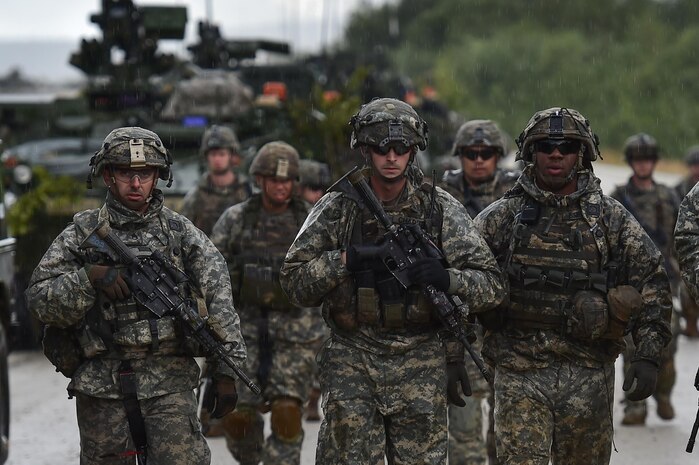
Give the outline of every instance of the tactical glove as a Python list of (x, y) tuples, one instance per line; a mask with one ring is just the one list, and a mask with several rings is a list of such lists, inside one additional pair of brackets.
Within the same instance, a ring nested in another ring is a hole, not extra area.
[(435, 258), (424, 258), (409, 265), (407, 269), (408, 276), (413, 284), (424, 285), (432, 285), (437, 289), (444, 292), (448, 291), (450, 283), (450, 277), (448, 272), (444, 267), (439, 259)]
[(212, 384), (205, 392), (202, 401), (203, 408), (210, 412), (210, 417), (216, 419), (221, 418), (234, 410), (236, 406), (238, 398), (234, 380), (226, 376), (221, 376), (215, 379)]
[(124, 300), (130, 296), (130, 290), (126, 282), (118, 269), (110, 266), (87, 264), (85, 268), (88, 278), (95, 289), (103, 291), (110, 300)]
[(386, 267), (379, 258), (374, 256), (371, 258), (362, 258), (360, 251), (362, 249), (366, 250), (375, 247), (371, 246), (361, 246), (349, 245), (346, 250), (345, 261), (346, 261), (345, 265), (348, 271), (355, 273), (367, 270), (385, 271)]
[(647, 398), (655, 392), (658, 373), (658, 366), (651, 362), (646, 360), (639, 360), (631, 362), (629, 370), (626, 372), (622, 390), (628, 391), (632, 388), (635, 379), (636, 383), (635, 389), (627, 394), (627, 398), (632, 401), (639, 401)]
[(461, 386), (461, 390), (466, 397), (471, 396), (472, 392), (467, 372), (463, 363), (459, 362), (460, 363), (447, 363), (446, 367), (447, 371), (447, 397), (449, 402), (457, 406), (462, 407), (466, 405), (465, 401), (460, 395), (458, 387)]

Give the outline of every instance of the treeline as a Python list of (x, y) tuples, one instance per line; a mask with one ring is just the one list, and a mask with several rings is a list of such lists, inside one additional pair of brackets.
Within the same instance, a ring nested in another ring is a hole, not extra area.
[(590, 119), (594, 131), (600, 136), (604, 148), (620, 149), (628, 135), (642, 131), (655, 135), (668, 157), (680, 158), (688, 147), (699, 142), (699, 3), (695, 0), (655, 1), (649, 0), (401, 0), (376, 8), (364, 7), (353, 15), (346, 32), (346, 45), (355, 52), (382, 51), (396, 69), (412, 77), (417, 87), (428, 84), (436, 88), (442, 101), (467, 117), (496, 119), (511, 135), (519, 134), (534, 111), (553, 106), (568, 106), (579, 110)]

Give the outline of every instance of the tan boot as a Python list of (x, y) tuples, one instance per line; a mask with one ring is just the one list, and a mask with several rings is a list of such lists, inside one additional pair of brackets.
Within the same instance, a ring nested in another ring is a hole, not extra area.
[(697, 325), (697, 318), (691, 316), (689, 317), (685, 317), (685, 328), (683, 334), (690, 338), (699, 338), (699, 329)]
[(313, 388), (309, 396), (309, 399), (306, 408), (306, 420), (312, 422), (316, 422), (321, 420), (318, 406), (321, 393), (319, 389)]
[(657, 413), (660, 418), (664, 420), (670, 420), (674, 418), (675, 414), (674, 409), (670, 401), (669, 396), (659, 396), (656, 398), (657, 404)]
[(640, 426), (645, 425), (646, 413), (647, 415), (645, 401), (633, 402), (626, 400), (626, 405), (624, 411), (624, 417), (622, 420), (621, 424), (627, 426)]

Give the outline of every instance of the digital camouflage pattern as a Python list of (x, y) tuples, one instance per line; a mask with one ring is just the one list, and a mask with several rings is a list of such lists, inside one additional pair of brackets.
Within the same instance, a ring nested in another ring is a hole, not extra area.
[[(84, 360), (73, 376), (68, 387), (70, 393), (91, 396), (97, 404), (100, 399), (123, 399), (118, 379), (118, 373), (122, 360), (129, 359), (134, 372), (137, 396), (143, 407), (143, 401), (179, 393), (192, 392), (199, 380), (199, 367), (177, 323), (170, 316), (157, 320), (158, 340), (154, 342), (149, 322), (154, 317), (130, 298), (122, 302), (111, 302), (95, 290), (88, 279), (85, 269), (87, 263), (111, 264), (108, 259), (80, 246), (102, 218), (107, 218), (114, 233), (129, 246), (141, 253), (156, 250), (162, 253), (189, 276), (205, 302), (209, 313), (208, 323), (227, 345), (229, 354), (242, 364), (245, 358), (245, 344), (240, 331), (240, 322), (232, 303), (230, 283), (223, 258), (208, 238), (187, 219), (163, 206), (163, 193), (155, 188), (148, 210), (142, 215), (125, 207), (109, 194), (102, 209), (88, 210), (75, 214), (73, 221), (53, 242), (33, 273), (26, 295), (29, 307), (35, 317), (43, 323), (63, 328), (73, 328), (81, 342)], [(191, 433), (194, 424), (189, 419), (166, 433), (172, 438)], [(94, 426), (95, 417), (79, 416), (78, 421), (83, 436)], [(211, 359), (216, 373), (232, 377), (236, 376), (228, 366)], [(191, 404), (183, 414), (193, 413), (196, 405), (192, 395)], [(162, 441), (151, 433), (154, 442)], [(152, 460), (155, 464), (159, 459), (153, 455)], [(110, 434), (103, 430), (99, 434)]]
[(223, 212), (229, 207), (245, 200), (252, 194), (250, 182), (246, 176), (236, 173), (233, 184), (221, 187), (213, 185), (208, 174), (203, 175), (196, 186), (190, 190), (184, 198), (180, 213), (189, 219), (197, 227), (203, 231), (206, 235), (210, 236), (214, 225)]
[[(695, 300), (691, 298), (684, 281), (680, 281), (680, 298), (682, 314), (687, 321), (687, 325), (685, 331), (688, 336), (693, 337), (697, 336), (696, 331), (697, 327), (696, 323), (699, 316), (699, 306)], [(679, 182), (675, 187), (675, 192), (680, 202), (690, 191), (696, 183), (692, 175), (688, 175)], [(691, 168), (699, 164), (699, 144), (689, 148), (686, 153), (684, 160), (687, 166)]]
[(227, 149), (234, 153), (240, 153), (241, 146), (235, 133), (231, 128), (220, 125), (214, 125), (206, 129), (202, 138), (200, 149), (200, 155), (205, 158), (210, 150), (215, 149)]
[(458, 149), (462, 147), (476, 145), (482, 145), (497, 148), (501, 157), (507, 152), (506, 143), (502, 133), (496, 123), (490, 120), (471, 120), (462, 124), (457, 131), (451, 152), (453, 156), (459, 156)]
[(683, 199), (680, 206), (674, 234), (674, 244), (678, 258), (681, 276), (691, 296), (695, 301), (699, 301), (699, 188), (695, 185)]
[(408, 146), (416, 146), (422, 150), (426, 150), (428, 139), (428, 128), (425, 122), (410, 105), (400, 100), (389, 98), (378, 98), (362, 106), (358, 112), (351, 118), (350, 123), (352, 130), (350, 144), (350, 148), (356, 148), (360, 145), (384, 146), (390, 142), (401, 142)]
[[(679, 201), (674, 190), (662, 184), (654, 183), (651, 189), (638, 189), (630, 178), (626, 185), (617, 186), (610, 196), (619, 201), (638, 221), (660, 250), (664, 260), (664, 264), (674, 290), (679, 294), (680, 278), (673, 243), (673, 235), (679, 207)], [(674, 361), (680, 329), (678, 316), (673, 312), (672, 317), (672, 339), (663, 352), (660, 362), (657, 385), (654, 397), (669, 406), (671, 392), (675, 384), (676, 376)], [(629, 139), (625, 152), (628, 159), (657, 157), (657, 145), (654, 139), (643, 133)], [(625, 398), (625, 413), (640, 418), (646, 418), (646, 400), (634, 402)], [(625, 372), (629, 368), (632, 355), (633, 341), (629, 341), (624, 357)], [(696, 305), (689, 305), (691, 309)]]
[[(343, 329), (337, 325), (333, 315), (356, 311), (357, 301), (353, 276), (341, 262), (341, 251), (348, 243), (357, 217), (372, 218), (368, 211), (362, 212), (356, 203), (340, 192), (328, 193), (315, 205), (290, 249), (281, 270), (281, 282), (292, 301), (301, 305), (323, 304), (323, 313), (333, 335), (321, 353), (320, 367), (325, 416), (321, 429), (316, 458), (317, 463), (383, 463), (384, 454), (397, 463), (444, 463), (446, 455), (445, 353), (438, 340), (436, 325), (423, 325), (419, 328), (391, 330), (363, 324), (355, 330)], [(449, 261), (450, 293), (457, 295), (475, 312), (486, 310), (497, 304), (503, 294), (502, 279), (494, 259), (482, 239), (474, 233), (473, 224), (462, 205), (440, 188), (436, 188), (435, 206), (441, 211), (442, 224), (434, 226), (435, 242)], [(409, 177), (406, 187), (394, 206), (385, 207), (393, 222), (419, 222), (427, 217), (431, 198), (428, 192), (420, 187), (422, 178)], [(407, 212), (410, 216), (402, 216), (396, 212)]]
[[(495, 414), (498, 457), (506, 463), (547, 464), (549, 456), (542, 457), (544, 450), (532, 451), (542, 443), (532, 441), (533, 435), (551, 441), (551, 428), (567, 428), (580, 446), (590, 439), (604, 449), (596, 450), (602, 461), (590, 461), (587, 455), (558, 457), (567, 463), (606, 463), (611, 442), (611, 394), (613, 390), (613, 376), (607, 374), (624, 345), (621, 340), (577, 337), (564, 334), (560, 328), (544, 329), (526, 327), (512, 321), (499, 330), (486, 334), (483, 354), (495, 367)], [(511, 255), (515, 264), (522, 259), (526, 264), (547, 269), (552, 267), (543, 254), (538, 260), (535, 255), (518, 257), (514, 239), (516, 227), (524, 206), (533, 199), (541, 205), (542, 210), (536, 224), (547, 226), (527, 240), (541, 249), (555, 248), (559, 262), (578, 263), (583, 274), (605, 270), (612, 261), (617, 263), (615, 286), (627, 284), (636, 288), (642, 296), (644, 305), (629, 329), (637, 345), (633, 359), (645, 359), (658, 363), (664, 346), (670, 339), (671, 293), (661, 254), (636, 220), (615, 200), (602, 194), (598, 179), (588, 170), (578, 171), (578, 189), (570, 195), (562, 196), (539, 189), (535, 182), (535, 165), (528, 165), (513, 190), (502, 199), (492, 204), (476, 217), (475, 223), (504, 270), (508, 268)], [(516, 307), (535, 315), (555, 316), (555, 306), (531, 305), (515, 296), (528, 294), (517, 276), (510, 274), (511, 302), (497, 311), (504, 312)], [(553, 454), (570, 441), (554, 434)], [(577, 380), (575, 374), (580, 371), (590, 372), (590, 377)], [(577, 230), (583, 235), (574, 241), (568, 233)], [(578, 257), (590, 257), (594, 262), (581, 262)], [(519, 405), (528, 409), (511, 411)], [(548, 379), (555, 375), (564, 382)], [(574, 426), (566, 424), (574, 418)], [(547, 450), (549, 441), (541, 446)]]
[(486, 207), (503, 196), (515, 184), (520, 173), (515, 171), (498, 168), (495, 173), (492, 179), (477, 186), (469, 186), (464, 178), (462, 169), (449, 170), (444, 173), (440, 186), (462, 203), (466, 208), (472, 219)]
[[(145, 420), (148, 443), (148, 465), (210, 465), (210, 450), (201, 432), (201, 428), (196, 413), (197, 404), (192, 391), (184, 391), (142, 400), (140, 404)], [(81, 455), (80, 465), (133, 465), (135, 460), (133, 455), (116, 456), (115, 451), (134, 451), (134, 446), (129, 429), (123, 402), (119, 400), (104, 400), (81, 394), (76, 394), (76, 408), (78, 416), (82, 419), (80, 431)]]
[[(297, 198), (293, 198), (284, 212), (276, 214), (268, 213), (262, 206), (261, 194), (256, 194), (249, 199), (226, 210), (214, 227), (211, 238), (226, 259), (241, 317), (241, 328), (248, 346), (247, 372), (258, 373), (258, 381), (264, 388), (264, 398), (271, 403), (274, 418), (275, 399), (288, 398), (296, 399), (299, 407), (307, 400), (313, 378), (315, 349), (320, 338), (324, 335), (322, 318), (317, 307), (298, 307), (291, 304), (279, 286), (279, 269), (287, 250), (306, 217), (310, 205)], [(238, 409), (242, 409), (255, 416), (253, 428), (241, 437), (234, 438), (227, 427), (227, 444), (234, 457), (241, 463), (258, 463), (289, 465), (299, 463), (303, 434), (291, 440), (279, 437), (273, 426), (273, 433), (263, 441), (263, 421), (258, 409), (264, 400), (253, 396), (240, 384)]]
[(274, 141), (266, 144), (259, 149), (252, 162), (249, 171), (251, 175), (255, 175), (297, 180), (299, 177), (299, 155), (295, 148), (284, 142), (278, 141)]

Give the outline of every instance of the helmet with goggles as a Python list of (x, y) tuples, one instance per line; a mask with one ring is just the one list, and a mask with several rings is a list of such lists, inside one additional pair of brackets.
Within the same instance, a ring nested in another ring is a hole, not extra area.
[(599, 155), (599, 139), (593, 132), (587, 119), (576, 110), (558, 107), (554, 107), (545, 110), (539, 111), (533, 115), (522, 132), (516, 140), (518, 148), (515, 160), (523, 160), (527, 162), (532, 162), (534, 153), (539, 149), (551, 153), (557, 148), (562, 152), (570, 153), (577, 147), (578, 151), (582, 151), (584, 165), (591, 168), (591, 162), (597, 159)]
[(113, 130), (106, 136), (100, 149), (90, 160), (91, 169), (87, 180), (88, 188), (92, 187), (91, 178), (102, 174), (106, 166), (114, 166), (135, 169), (149, 167), (157, 168), (160, 178), (168, 181), (167, 186), (172, 185), (172, 175), (170, 167), (172, 163), (170, 152), (165, 148), (159, 136), (150, 130), (138, 127), (122, 127)]
[(350, 147), (355, 148), (364, 145), (375, 147), (381, 151), (388, 152), (388, 147), (392, 146), (396, 148), (396, 152), (405, 153), (409, 147), (417, 146), (421, 150), (426, 149), (428, 141), (428, 131), (426, 123), (409, 104), (399, 100), (390, 98), (378, 98), (362, 106), (360, 110), (352, 117), (349, 123), (352, 128)]

